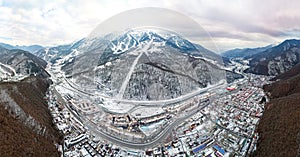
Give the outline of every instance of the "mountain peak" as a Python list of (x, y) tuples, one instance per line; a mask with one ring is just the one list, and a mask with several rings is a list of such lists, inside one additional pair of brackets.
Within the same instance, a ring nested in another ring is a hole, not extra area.
[(291, 46), (295, 46), (300, 45), (300, 40), (296, 39), (288, 39), (282, 42), (282, 43), (277, 46), (278, 47), (285, 46), (286, 45)]
[(137, 30), (130, 30), (120, 35), (115, 37), (111, 42), (110, 46), (109, 47), (114, 54), (121, 54), (129, 50), (130, 49), (136, 48), (141, 45), (145, 45), (145, 43), (147, 43), (151, 41), (154, 43), (158, 43), (162, 46), (168, 46), (173, 48), (178, 49), (183, 52), (191, 51), (195, 51), (197, 50), (193, 43), (192, 43), (178, 34), (167, 31), (158, 30), (150, 29), (139, 29)]

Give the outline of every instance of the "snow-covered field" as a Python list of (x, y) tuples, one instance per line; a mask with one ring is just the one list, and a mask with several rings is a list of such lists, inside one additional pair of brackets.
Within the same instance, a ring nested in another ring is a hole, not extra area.
[(165, 120), (162, 120), (156, 123), (153, 123), (149, 125), (141, 126), (140, 128), (143, 133), (147, 136), (149, 136), (153, 134), (159, 127), (162, 127), (165, 122)]
[(142, 106), (138, 108), (132, 112), (131, 111), (131, 115), (137, 118), (141, 118), (148, 117), (160, 114), (166, 112), (161, 108), (163, 107), (146, 107)]
[(130, 111), (128, 110), (130, 110), (136, 105), (131, 104), (121, 103), (116, 103), (107, 99), (107, 100), (102, 103), (104, 104), (98, 104), (100, 105), (108, 110), (112, 112), (121, 113), (126, 113)]

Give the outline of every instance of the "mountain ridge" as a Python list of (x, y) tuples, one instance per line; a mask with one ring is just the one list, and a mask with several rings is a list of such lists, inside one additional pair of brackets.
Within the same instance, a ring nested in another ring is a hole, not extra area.
[(50, 112), (47, 107), (47, 102), (44, 98), (48, 87), (49, 87), (49, 80), (42, 78), (32, 76), (24, 79), (18, 82), (0, 82), (0, 125), (1, 123), (0, 132), (0, 141), (1, 145), (0, 148), (1, 156), (61, 156), (54, 144), (61, 144), (62, 140), (62, 136), (52, 122), (52, 118)]
[(18, 74), (23, 75), (36, 75), (45, 78), (49, 76), (48, 72), (45, 70), (47, 63), (47, 62), (29, 52), (23, 50), (15, 49), (9, 50), (0, 46), (0, 58), (1, 68), (9, 68), (10, 72), (13, 76)]
[(300, 156), (300, 141), (299, 137), (300, 133), (300, 125), (299, 121), (300, 117), (300, 85), (299, 81), (300, 77), (300, 73), (296, 74), (294, 73), (290, 74), (291, 71), (282, 74), (282, 79), (267, 85), (263, 87), (265, 92), (269, 95), (270, 101), (266, 104), (264, 113), (261, 119), (257, 129), (260, 137), (257, 146), (257, 150), (253, 154), (253, 156), (262, 156), (266, 157), (281, 156)]
[(257, 74), (276, 76), (283, 73), (287, 71), (300, 62), (300, 40), (294, 39), (289, 39), (291, 40), (286, 40), (279, 44), (279, 45), (275, 46), (255, 55), (246, 57), (245, 59), (249, 60), (249, 64), (250, 68), (245, 71), (247, 72)]
[(36, 45), (31, 45), (27, 46), (23, 45), (24, 46), (17, 45), (13, 46), (15, 45), (12, 45), (4, 43), (0, 43), (0, 46), (7, 49), (11, 50), (16, 49), (18, 49), (30, 52), (34, 54), (35, 53), (40, 50), (44, 48), (43, 46), (35, 44)]
[(270, 48), (274, 46), (272, 45), (266, 45), (268, 46), (253, 48), (237, 48), (226, 51), (221, 53), (222, 56), (229, 58), (243, 58), (251, 56), (259, 53), (265, 51), (265, 50)]
[[(89, 91), (97, 91), (108, 96), (115, 96), (119, 94), (118, 89), (122, 87), (122, 91), (125, 91), (124, 99), (147, 100), (145, 99), (157, 100), (158, 94), (167, 96), (164, 98), (172, 98), (172, 90), (177, 92), (176, 97), (192, 90), (205, 87), (209, 84), (213, 84), (223, 78), (232, 81), (236, 78), (243, 77), (228, 71), (224, 70), (222, 57), (216, 54), (200, 45), (194, 44), (177, 34), (172, 32), (158, 30), (158, 31), (146, 29), (147, 30), (140, 29), (136, 30), (131, 30), (120, 33), (113, 33), (100, 37), (86, 38), (79, 43), (77, 47), (71, 50), (72, 45), (67, 47), (66, 55), (60, 57), (52, 63), (60, 67), (61, 71), (65, 74), (67, 78), (72, 78), (73, 82)], [(153, 92), (161, 88), (163, 93)], [(170, 79), (172, 79), (174, 84), (170, 84)], [(215, 73), (222, 73), (219, 76)]]

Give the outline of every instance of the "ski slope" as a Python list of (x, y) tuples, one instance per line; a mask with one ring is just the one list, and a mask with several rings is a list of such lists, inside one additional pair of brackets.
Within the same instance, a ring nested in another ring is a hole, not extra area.
[(116, 95), (116, 99), (122, 99), (124, 94), (129, 81), (134, 70), (140, 58), (143, 54), (143, 53), (147, 53), (146, 52), (150, 47), (153, 41), (153, 39), (150, 39), (152, 40), (140, 50), (140, 54), (138, 56), (134, 61), (124, 81), (125, 82), (123, 82), (118, 94)]

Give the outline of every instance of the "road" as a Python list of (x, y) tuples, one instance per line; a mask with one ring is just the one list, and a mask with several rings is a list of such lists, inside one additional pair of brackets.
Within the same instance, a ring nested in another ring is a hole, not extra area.
[[(157, 145), (161, 143), (172, 131), (175, 128), (185, 120), (189, 118), (202, 109), (208, 105), (208, 104), (203, 104), (196, 109), (198, 110), (192, 110), (187, 113), (183, 113), (180, 117), (177, 117), (164, 128), (156, 135), (150, 139), (146, 140), (143, 142), (138, 142), (122, 140), (121, 138), (111, 134), (105, 131), (84, 116), (79, 116), (73, 113), (76, 118), (83, 122), (87, 128), (97, 136), (103, 139), (111, 142), (116, 144), (120, 146), (136, 149), (142, 149), (144, 150), (148, 148), (152, 148)], [(161, 106), (175, 103), (184, 101), (206, 92), (224, 88), (227, 86), (225, 79), (216, 85), (201, 89), (179, 97), (173, 99), (153, 101), (138, 101), (134, 100), (116, 99), (110, 99), (117, 103), (134, 104), (134, 108), (141, 106), (157, 106), (161, 105)], [(71, 87), (80, 92), (86, 94), (90, 96), (99, 96), (94, 94), (93, 94), (80, 90), (66, 79), (65, 80)], [(66, 105), (70, 110), (70, 108)]]
[(198, 90), (192, 92), (185, 95), (180, 96), (172, 99), (161, 100), (149, 101), (131, 100), (122, 99), (120, 100), (111, 98), (111, 100), (112, 100), (117, 103), (134, 104), (144, 105), (151, 104), (149, 105), (166, 104), (172, 104), (186, 100), (196, 96), (203, 93), (211, 90), (220, 89), (224, 86), (225, 89), (226, 85), (227, 85), (225, 80), (222, 80), (217, 84), (210, 87), (204, 88), (202, 88)]
[(111, 101), (117, 103), (131, 104), (144, 105), (162, 105), (173, 104), (179, 102), (184, 101), (198, 95), (203, 93), (209, 91), (217, 89), (226, 88), (227, 84), (226, 80), (222, 80), (220, 81), (216, 84), (209, 87), (203, 88), (199, 88), (199, 89), (187, 94), (171, 99), (159, 100), (155, 100), (151, 101), (148, 100), (144, 101), (140, 100), (136, 100), (120, 99), (119, 97), (115, 98), (110, 97), (100, 94), (89, 93), (89, 92), (81, 90), (81, 89), (71, 82), (66, 78), (62, 78), (64, 79), (62, 81), (66, 82), (69, 86), (81, 93), (89, 96), (100, 97)]
[(152, 148), (157, 145), (165, 139), (172, 131), (175, 128), (185, 120), (191, 117), (202, 109), (206, 107), (210, 103), (204, 103), (200, 106), (198, 106), (197, 110), (191, 110), (190, 112), (182, 114), (180, 117), (175, 118), (174, 122), (171, 122), (171, 124), (167, 124), (167, 126), (161, 130), (159, 134), (145, 142), (139, 142), (139, 143), (131, 141), (127, 141), (117, 138), (117, 137), (99, 129), (99, 126), (96, 125), (89, 120), (84, 116), (83, 115), (79, 115), (72, 110), (68, 105), (66, 101), (62, 98), (58, 92), (57, 92), (54, 87), (52, 90), (59, 98), (61, 102), (62, 103), (67, 107), (75, 118), (76, 118), (86, 126), (93, 133), (101, 138), (116, 144), (120, 146), (136, 149), (142, 149), (144, 150), (148, 148)]
[(84, 123), (88, 128), (90, 130), (96, 135), (106, 140), (116, 144), (120, 146), (136, 149), (140, 149), (144, 150), (148, 148), (152, 148), (157, 145), (161, 143), (172, 131), (175, 128), (185, 120), (191, 117), (205, 107), (210, 104), (208, 103), (204, 104), (201, 105), (203, 106), (199, 106), (197, 110), (193, 110), (187, 113), (186, 113), (181, 117), (177, 117), (177, 119), (175, 119), (175, 121), (170, 124), (169, 124), (157, 135), (149, 140), (142, 143), (138, 143), (131, 141), (125, 141), (107, 133), (100, 130), (99, 130), (98, 126), (97, 126), (88, 120), (86, 119), (84, 119)]
[[(6, 70), (4, 68), (3, 70), (5, 70), (5, 71), (10, 70), (9, 73), (13, 73), (12, 77), (13, 76), (17, 75), (17, 74), (14, 68), (9, 65), (5, 64), (4, 64), (0, 62), (0, 65), (6, 68)], [(1, 68), (1, 67), (0, 66), (0, 68)]]
[[(149, 101), (133, 100), (121, 99), (115, 98), (117, 99), (107, 97), (102, 95), (89, 93), (80, 89), (79, 89), (71, 82), (69, 82), (69, 80), (65, 78), (64, 79), (64, 80), (70, 87), (79, 92), (88, 96), (99, 97), (101, 97), (107, 100), (111, 101), (115, 103), (124, 104), (132, 104), (135, 106), (130, 109), (130, 111), (131, 111), (140, 106), (145, 106), (154, 107), (161, 106), (161, 107), (176, 103), (184, 101), (192, 98), (198, 95), (202, 94), (206, 92), (211, 91), (218, 89), (225, 89), (227, 85), (227, 82), (224, 80), (222, 80), (218, 83), (212, 86), (204, 88), (199, 89), (190, 93), (171, 99), (161, 100)], [(102, 109), (107, 112), (117, 114), (125, 114), (119, 112), (111, 111), (103, 106), (101, 106)]]
[[(60, 97), (65, 105), (75, 117), (85, 125), (88, 129), (90, 131), (95, 135), (103, 139), (111, 142), (123, 147), (126, 147), (136, 149), (145, 150), (149, 148), (153, 148), (154, 146), (158, 145), (163, 142), (166, 138), (172, 131), (174, 129), (187, 119), (191, 117), (202, 109), (209, 105), (209, 103), (203, 103), (198, 106), (197, 109), (191, 110), (187, 112), (182, 113), (171, 119), (165, 127), (160, 130), (158, 134), (155, 135), (151, 138), (142, 142), (129, 141), (122, 139), (118, 136), (113, 135), (106, 131), (102, 128), (88, 119), (88, 118), (83, 115), (79, 115), (72, 110), (62, 97)], [(119, 93), (120, 95), (115, 98), (109, 98), (106, 96), (101, 95), (87, 92), (80, 89), (74, 84), (64, 77), (62, 81), (67, 83), (71, 88), (83, 94), (94, 97), (100, 97), (111, 100), (116, 103), (135, 104), (132, 110), (137, 107), (142, 106), (163, 106), (180, 102), (190, 99), (198, 95), (202, 94), (206, 92), (220, 89), (224, 89), (227, 85), (226, 81), (223, 80), (216, 84), (212, 86), (194, 91), (190, 93), (173, 99), (152, 101), (146, 101), (130, 100), (122, 99), (125, 90), (128, 82), (127, 81), (123, 82), (122, 89)], [(134, 68), (140, 57), (144, 53), (142, 51), (135, 60), (131, 68), (129, 73), (127, 74), (126, 78), (128, 81), (134, 69)], [(107, 112), (108, 109), (101, 106), (103, 111)], [(54, 88), (55, 94), (60, 95)]]

